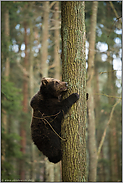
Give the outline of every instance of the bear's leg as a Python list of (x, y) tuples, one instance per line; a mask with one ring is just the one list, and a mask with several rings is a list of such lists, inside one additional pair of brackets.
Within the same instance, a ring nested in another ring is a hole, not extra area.
[(53, 132), (52, 134), (52, 138), (50, 139), (49, 146), (50, 147), (49, 152), (47, 155), (48, 158), (50, 162), (55, 163), (59, 162), (62, 158), (61, 145), (59, 137)]
[(66, 114), (71, 107), (76, 101), (77, 103), (78, 98), (79, 100), (79, 95), (76, 93), (71, 94), (68, 98), (64, 99), (61, 103), (62, 104), (61, 108), (63, 108), (60, 110), (63, 110), (65, 114)]
[(50, 162), (56, 163), (60, 161), (62, 157), (61, 148), (60, 140), (59, 138), (54, 132), (50, 131), (50, 136), (45, 137), (43, 141), (38, 140), (38, 142), (35, 142), (35, 144), (42, 153), (46, 156), (47, 156)]
[(60, 149), (57, 154), (57, 155), (49, 157), (48, 156), (49, 161), (53, 163), (58, 163), (62, 158), (62, 154)]

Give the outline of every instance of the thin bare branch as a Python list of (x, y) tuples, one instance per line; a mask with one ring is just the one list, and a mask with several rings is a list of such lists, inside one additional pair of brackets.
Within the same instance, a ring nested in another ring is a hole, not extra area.
[(57, 1), (53, 1), (50, 5), (49, 8), (51, 9)]
[(122, 97), (113, 96), (101, 93), (94, 93), (94, 95), (101, 95), (112, 98), (122, 99)]
[(114, 110), (116, 106), (121, 100), (122, 99), (117, 100), (116, 102), (113, 106), (111, 111), (110, 116), (105, 129), (103, 133), (101, 141), (98, 148), (97, 156), (97, 160), (98, 160), (102, 146), (104, 142), (106, 135), (107, 129), (112, 119)]
[(110, 5), (114, 12), (117, 19), (121, 22), (121, 21), (120, 17), (119, 17), (117, 12), (112, 2), (113, 1), (109, 1)]
[(122, 71), (120, 70), (109, 70), (111, 71), (100, 72), (99, 74), (107, 73), (117, 71)]

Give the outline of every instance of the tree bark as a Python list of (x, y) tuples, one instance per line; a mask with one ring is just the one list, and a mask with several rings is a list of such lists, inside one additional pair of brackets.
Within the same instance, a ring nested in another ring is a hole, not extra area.
[(62, 177), (63, 181), (74, 182), (79, 182), (86, 181), (86, 132), (86, 92), (85, 88), (86, 84), (86, 71), (85, 48), (85, 23), (84, 10), (85, 6), (84, 2), (78, 1), (66, 1), (61, 3), (61, 14), (62, 22), (61, 26), (62, 30), (61, 29), (62, 41), (62, 55), (63, 77), (63, 81), (68, 81), (69, 89), (66, 95), (67, 96), (74, 92), (76, 92), (80, 95), (80, 99), (77, 103), (73, 105), (68, 114), (65, 118), (61, 128), (62, 137), (66, 139), (66, 142), (62, 142), (62, 150), (63, 154), (62, 163)]
[(89, 79), (87, 83), (87, 90), (89, 94), (88, 107), (88, 139), (89, 157), (89, 181), (95, 182), (96, 181), (97, 167), (97, 150), (96, 146), (95, 131), (95, 122), (94, 105), (94, 100), (93, 89), (93, 85), (94, 67), (94, 57), (95, 51), (94, 53), (95, 45), (96, 27), (97, 11), (98, 3), (97, 1), (93, 1), (92, 4), (92, 12), (91, 21), (90, 30), (89, 47), (88, 64), (88, 71)]

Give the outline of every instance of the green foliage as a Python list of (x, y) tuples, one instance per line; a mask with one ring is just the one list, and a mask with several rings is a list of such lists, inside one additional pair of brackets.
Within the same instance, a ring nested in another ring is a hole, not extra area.
[(18, 134), (12, 133), (8, 134), (4, 132), (4, 128), (2, 131), (2, 140), (4, 141), (5, 145), (5, 152), (6, 152), (5, 154), (6, 158), (13, 158), (11, 157), (17, 158), (21, 158), (22, 156), (22, 154), (20, 150), (21, 146), (20, 146), (19, 142), (21, 138)]
[(2, 78), (1, 86), (2, 100), (2, 108), (6, 110), (8, 114), (14, 114), (14, 116), (16, 115), (18, 111), (22, 109), (21, 103), (22, 99), (21, 89), (16, 88), (14, 85), (15, 84), (9, 81), (6, 81), (5, 78)]
[(1, 178), (2, 182), (4, 182), (8, 180), (10, 181), (11, 180), (15, 179), (15, 175), (13, 173), (13, 167), (11, 163), (6, 161), (5, 163), (4, 161), (4, 164), (2, 166)]
[[(5, 132), (3, 124), (2, 125), (2, 154), (4, 157), (6, 161), (5, 160), (2, 164), (2, 180), (11, 180), (16, 178), (16, 176), (14, 172), (13, 161), (13, 159), (18, 158), (22, 158), (22, 153), (20, 150), (20, 144), (19, 146), (20, 136), (17, 134), (13, 133), (9, 133)], [(19, 111), (22, 110), (21, 103), (22, 99), (21, 90), (15, 87), (13, 83), (5, 80), (5, 78), (2, 78), (1, 86), (2, 100), (2, 109), (4, 109), (6, 111), (9, 118), (12, 116), (13, 119), (18, 118)], [(14, 126), (12, 125), (10, 128), (11, 128)], [(13, 129), (10, 130), (13, 131)]]
[(15, 158), (19, 159), (22, 158), (22, 152), (20, 151), (20, 147), (19, 142), (21, 138), (20, 136), (14, 133), (9, 134), (5, 133), (4, 129), (2, 127), (2, 155), (4, 156), (5, 160), (2, 164), (2, 170), (1, 174), (2, 178), (2, 181), (8, 180), (12, 180), (18, 178), (16, 174), (15, 174), (13, 162), (14, 162)]

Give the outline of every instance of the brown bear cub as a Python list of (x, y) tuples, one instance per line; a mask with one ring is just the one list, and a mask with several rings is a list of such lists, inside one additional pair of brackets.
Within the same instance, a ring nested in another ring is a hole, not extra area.
[(33, 116), (31, 126), (31, 131), (32, 139), (34, 143), (37, 147), (44, 155), (48, 157), (49, 161), (55, 163), (59, 162), (62, 158), (61, 145), (60, 141), (61, 141), (60, 137), (61, 133), (61, 122), (64, 116), (75, 102), (79, 99), (79, 95), (76, 93), (71, 94), (69, 97), (63, 100), (62, 99), (63, 94), (67, 91), (67, 84), (66, 82), (62, 82), (59, 80), (51, 78), (43, 78), (41, 82), (40, 90), (38, 92), (32, 99), (30, 103), (30, 104), (33, 109)]

